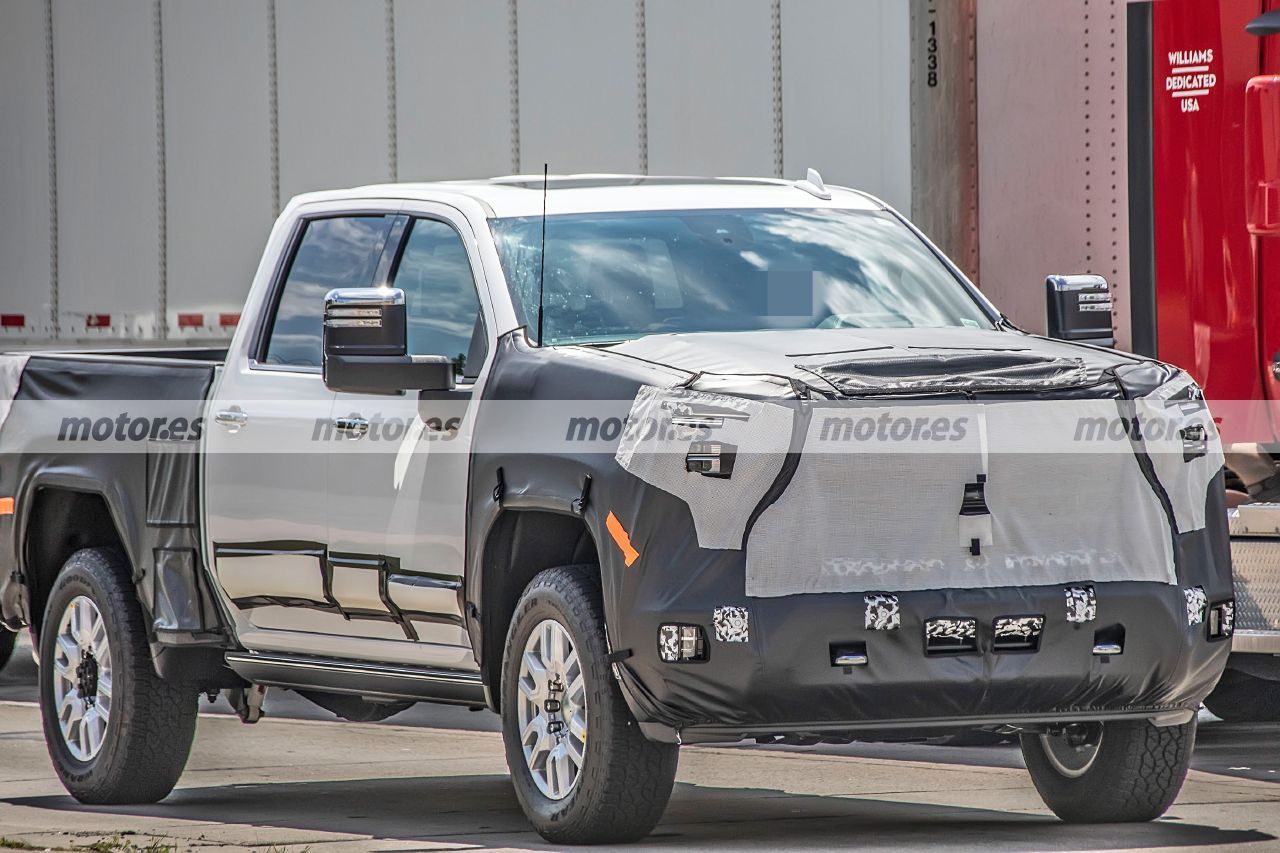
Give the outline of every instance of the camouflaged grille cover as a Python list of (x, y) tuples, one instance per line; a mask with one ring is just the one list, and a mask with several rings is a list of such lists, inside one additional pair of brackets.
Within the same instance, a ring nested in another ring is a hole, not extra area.
[[(978, 404), (940, 404), (918, 409), (932, 418), (969, 419), (964, 437), (930, 452), (886, 446), (864, 450), (832, 445), (826, 412), (815, 407), (796, 472), (779, 498), (761, 513), (747, 541), (746, 594), (757, 597), (776, 597), (804, 593), (852, 592), (1004, 587), (1114, 581), (1176, 582), (1171, 529), (1166, 511), (1128, 443), (1095, 452), (1072, 441), (1079, 418), (1117, 418), (1117, 403), (1106, 399)], [(991, 520), (991, 538), (973, 555), (960, 512), (967, 484), (986, 471), (985, 497)], [(858, 418), (899, 417), (911, 407), (858, 408)], [(1208, 480), (1174, 488), (1196, 488), (1203, 505)]]

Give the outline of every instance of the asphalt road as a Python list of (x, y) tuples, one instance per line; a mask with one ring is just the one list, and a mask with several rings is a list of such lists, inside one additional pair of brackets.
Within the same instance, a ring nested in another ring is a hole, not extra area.
[[(268, 696), (268, 720), (246, 727), (219, 706), (205, 706), (189, 767), (174, 795), (154, 806), (85, 807), (66, 796), (49, 766), (34, 700), (34, 665), (22, 651), (0, 675), (0, 838), (41, 848), (68, 849), (105, 840), (127, 851), (157, 840), (185, 850), (384, 850), (549, 849), (525, 824), (506, 775), (495, 715), (421, 704), (382, 724), (338, 723), (327, 713), (282, 690)], [(991, 850), (1129, 850), (1166, 848), (1280, 850), (1280, 726), (1233, 726), (1205, 719), (1188, 783), (1168, 815), (1156, 823), (1124, 826), (1070, 826), (1057, 821), (1041, 806), (1014, 746), (968, 748), (915, 744), (788, 748), (694, 747), (683, 750), (677, 787), (663, 822), (641, 849), (788, 849), (815, 848)]]

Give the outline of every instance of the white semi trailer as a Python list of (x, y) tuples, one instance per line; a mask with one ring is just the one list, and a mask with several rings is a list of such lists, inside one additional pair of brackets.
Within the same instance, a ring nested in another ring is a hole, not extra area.
[(1125, 166), (1125, 16), (1123, 0), (1080, 0), (1029, 4), (1013, 0), (598, 0), (589, 4), (558, 0), (229, 0), (213, 4), (186, 0), (7, 0), (0, 10), (0, 344), (198, 342), (229, 340), (268, 227), (291, 196), (310, 190), (388, 181), (551, 171), (803, 177), (805, 166), (819, 166), (827, 182), (862, 187), (905, 211), (1025, 328), (1043, 329), (1042, 270), (1092, 270), (1115, 286), (1116, 339), (1128, 345), (1128, 258)]

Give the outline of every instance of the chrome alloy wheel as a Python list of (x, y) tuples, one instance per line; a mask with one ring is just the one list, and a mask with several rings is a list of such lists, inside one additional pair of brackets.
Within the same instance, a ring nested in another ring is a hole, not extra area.
[(52, 662), (53, 694), (58, 722), (64, 742), (74, 758), (83, 762), (91, 761), (103, 747), (110, 716), (112, 695), (112, 663), (105, 621), (93, 601), (85, 596), (76, 596), (69, 603), (63, 613), (57, 629), (55, 653)]
[(535, 626), (526, 643), (519, 670), (518, 688), (519, 692), (518, 721), (524, 757), (534, 782), (543, 795), (552, 800), (563, 800), (574, 790), (583, 767), (587, 729), (585, 685), (582, 668), (568, 631), (555, 619), (546, 619)]
[(1103, 734), (1103, 729), (1099, 724), (1069, 726), (1065, 733), (1059, 735), (1041, 734), (1041, 740), (1047, 760), (1061, 776), (1072, 779), (1079, 778), (1086, 774), (1096, 761), (1099, 752)]

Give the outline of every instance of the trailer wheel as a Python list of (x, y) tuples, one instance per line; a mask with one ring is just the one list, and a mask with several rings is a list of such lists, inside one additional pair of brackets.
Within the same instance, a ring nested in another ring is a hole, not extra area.
[(503, 731), (507, 760), (520, 804), (537, 831), (550, 842), (566, 844), (615, 843), (639, 840), (650, 832), (663, 813), (674, 784), (678, 746), (649, 742), (641, 733), (614, 680), (607, 658), (599, 581), (594, 567), (570, 566), (545, 570), (533, 579), (518, 602), (507, 637), (502, 676)]
[(1023, 734), (1020, 739), (1025, 761), (1035, 786), (1046, 804), (1061, 820), (1079, 823), (1150, 822), (1164, 813), (1179, 792), (1185, 778), (1195, 739), (1195, 719), (1181, 726), (1157, 727), (1144, 720), (1071, 725), (1064, 734)]
[(1280, 722), (1280, 680), (1264, 679), (1228, 667), (1213, 692), (1203, 701), (1207, 708), (1214, 714), (1226, 722), (1241, 723)]
[(65, 788), (79, 801), (91, 804), (151, 803), (163, 798), (173, 789), (185, 765), (194, 735), (197, 713), (197, 694), (158, 678), (153, 666), (142, 613), (131, 585), (127, 560), (115, 549), (91, 548), (75, 552), (63, 566), (48, 599), (40, 637), (39, 694), (45, 738), (52, 762)]
[(12, 655), (16, 644), (17, 634), (0, 626), (0, 670), (2, 670)]

